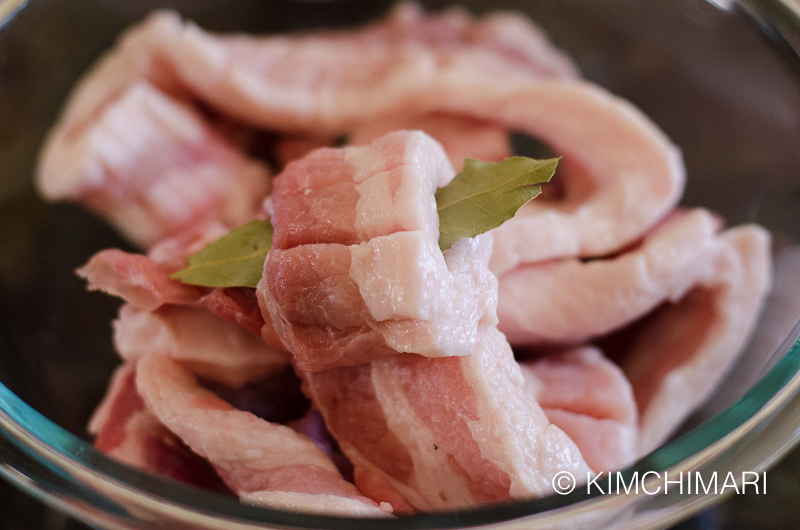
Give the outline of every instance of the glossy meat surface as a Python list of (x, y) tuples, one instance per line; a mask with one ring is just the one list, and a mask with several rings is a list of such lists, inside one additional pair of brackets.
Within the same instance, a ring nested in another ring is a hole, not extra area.
[(308, 439), (288, 427), (267, 422), (247, 412), (237, 410), (214, 394), (200, 387), (193, 375), (167, 356), (149, 355), (140, 360), (137, 376), (137, 387), (149, 409), (194, 451), (209, 460), (228, 486), (246, 502), (295, 511), (309, 511), (326, 514), (375, 517), (385, 516), (386, 512), (375, 503), (359, 494), (353, 485), (343, 480), (332, 461)]
[(454, 174), (439, 144), (422, 132), (397, 131), (375, 140), (369, 146), (318, 150), (291, 165), (277, 178), (273, 197), (275, 234), (258, 293), (265, 320), (274, 322), (275, 330), (302, 370), (317, 371), (345, 365), (354, 365), (403, 351), (429, 356), (465, 355), (471, 353), (477, 340), (477, 327), (481, 321), (495, 323), (496, 280), (486, 267), (491, 251), (490, 235), (459, 241), (444, 256), (438, 246), (438, 218), (434, 194), (437, 185), (446, 183)]
[(589, 469), (576, 446), (558, 427), (551, 425), (545, 414), (525, 389), (523, 376), (503, 335), (494, 328), (481, 326), (477, 347), (471, 355), (447, 358), (428, 358), (411, 354), (396, 355), (364, 365), (303, 374), (306, 391), (323, 415), (330, 430), (355, 467), (356, 485), (373, 499), (389, 501), (399, 510), (405, 503), (418, 510), (454, 508), (513, 498), (527, 498), (544, 495), (551, 491), (551, 478), (562, 469), (584, 477)]
[(573, 258), (523, 266), (503, 275), (499, 282), (498, 309), (499, 327), (513, 344), (581, 343), (620, 328), (642, 317), (664, 302), (679, 300), (698, 280), (706, 275), (706, 263), (711, 260), (716, 247), (715, 238), (718, 227), (717, 219), (708, 211), (696, 209), (691, 211), (674, 214), (646, 236), (639, 246), (615, 256), (587, 261)]
[(545, 412), (549, 421), (563, 430), (575, 442), (589, 466), (597, 472), (617, 470), (633, 462), (637, 456), (638, 420), (637, 407), (630, 384), (620, 368), (604, 357), (600, 351), (593, 347), (575, 347), (562, 353), (531, 362), (520, 363), (526, 388)]

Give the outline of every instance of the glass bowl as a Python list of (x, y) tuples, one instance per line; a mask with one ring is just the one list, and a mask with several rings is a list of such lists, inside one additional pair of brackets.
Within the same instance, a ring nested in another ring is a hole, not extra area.
[[(485, 527), (498, 528), (642, 528), (667, 526), (721, 499), (716, 495), (680, 493), (676, 487), (662, 495), (587, 493), (583, 487), (565, 495), (466, 510), (379, 520), (356, 520), (283, 512), (242, 505), (236, 500), (138, 472), (103, 456), (86, 440), (85, 423), (102, 395), (116, 361), (108, 327), (119, 303), (109, 297), (87, 291), (72, 271), (98, 249), (128, 246), (104, 224), (75, 206), (44, 204), (33, 191), (31, 178), (37, 150), (70, 87), (123, 28), (138, 20), (154, 7), (172, 7), (209, 30), (271, 32), (323, 26), (334, 27), (362, 23), (384, 12), (391, 2), (357, 0), (323, 1), (260, 0), (208, 1), (4, 0), (0, 6), (0, 475), (26, 492), (99, 528), (266, 528), (385, 529)], [(732, 224), (756, 221), (773, 231), (777, 283), (750, 347), (715, 396), (687, 422), (679, 435), (623, 472), (625, 479), (651, 471), (664, 473), (763, 471), (781, 457), (800, 436), (800, 361), (798, 284), (800, 229), (800, 6), (792, 0), (701, 1), (563, 0), (461, 1), (469, 10), (518, 9), (529, 13), (578, 63), (586, 77), (639, 105), (683, 150), (689, 177), (683, 205), (703, 205), (721, 213)], [(451, 1), (422, 2), (433, 10), (450, 5)]]

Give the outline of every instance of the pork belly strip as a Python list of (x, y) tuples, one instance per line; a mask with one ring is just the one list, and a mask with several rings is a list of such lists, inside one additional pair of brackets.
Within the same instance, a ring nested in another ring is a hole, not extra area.
[(756, 225), (746, 225), (724, 231), (717, 239), (716, 250), (710, 261), (706, 276), (699, 279), (693, 288), (678, 303), (666, 305), (647, 319), (620, 353), (621, 365), (632, 384), (639, 411), (640, 435), (638, 449), (640, 455), (648, 453), (660, 445), (694, 409), (707, 400), (742, 351), (758, 317), (764, 298), (770, 286), (771, 268), (769, 233)]
[[(284, 349), (271, 321), (266, 322), (259, 307), (255, 290), (247, 288), (218, 288), (211, 290), (187, 284), (168, 276), (178, 268), (186, 265), (179, 265), (185, 258), (162, 263), (143, 255), (125, 252), (117, 249), (106, 249), (95, 254), (76, 274), (87, 280), (89, 290), (100, 290), (124, 300), (135, 307), (151, 311), (167, 305), (205, 307), (212, 313), (253, 333), (260, 334), (269, 348), (280, 350)], [(164, 243), (186, 250), (185, 242), (172, 242), (167, 240), (155, 246), (154, 251)]]
[(551, 480), (558, 471), (570, 471), (577, 477), (585, 476), (589, 469), (576, 446), (560, 429), (549, 423), (544, 413), (524, 388), (523, 376), (503, 335), (493, 327), (481, 326), (475, 352), (464, 357), (428, 358), (412, 354), (400, 354), (360, 366), (339, 368), (319, 373), (303, 373), (304, 389), (322, 413), (331, 432), (355, 467), (356, 483), (362, 492), (378, 500), (403, 500), (417, 510), (434, 510), (465, 507), (495, 501), (544, 495), (551, 491)]
[(197, 376), (233, 387), (240, 387), (245, 384), (284, 370), (290, 364), (290, 356), (287, 352), (268, 346), (261, 337), (237, 325), (222, 319), (203, 308), (169, 305), (150, 312), (127, 304), (120, 309), (118, 318), (113, 322), (115, 347), (122, 358), (129, 360), (137, 360), (149, 354), (164, 355), (179, 360)]
[(327, 429), (322, 416), (316, 409), (309, 408), (303, 417), (285, 424), (294, 430), (307, 437), (333, 461), (344, 478), (350, 482), (353, 482), (353, 468), (352, 464), (342, 452), (334, 438)]
[(113, 375), (106, 395), (91, 418), (88, 429), (96, 438), (94, 444), (96, 448), (115, 459), (139, 469), (208, 489), (230, 494), (228, 489), (208, 462), (192, 452), (174, 435), (160, 423), (156, 417), (146, 409), (143, 401), (136, 390), (136, 363), (126, 363), (118, 368)]
[(505, 83), (501, 80), (491, 86), (444, 81), (417, 101), (417, 112), (462, 115), (528, 134), (542, 141), (563, 158), (554, 178), (561, 181), (564, 197), (550, 201), (532, 201), (520, 209), (514, 217), (496, 229), (497, 239), (490, 268), (499, 276), (521, 264), (572, 256), (588, 257), (608, 255), (637, 239), (675, 206), (682, 192), (685, 180), (685, 172), (679, 150), (642, 112), (629, 103), (592, 84), (577, 80), (541, 80), (517, 84)]
[(525, 18), (507, 12), (474, 19), (462, 11), (452, 10), (436, 15), (426, 15), (415, 5), (405, 2), (384, 19), (360, 29), (337, 32), (319, 32), (277, 37), (221, 36), (208, 33), (191, 24), (186, 24), (170, 46), (163, 49), (181, 81), (202, 99), (218, 109), (247, 123), (278, 130), (323, 132), (338, 134), (414, 99), (445, 77), (469, 81), (491, 79), (523, 80), (544, 77), (575, 77), (578, 73), (568, 58), (549, 44), (540, 30)]
[(499, 281), (498, 308), (499, 329), (504, 332), (512, 344), (580, 343), (616, 330), (645, 315), (665, 301), (676, 302), (701, 278), (707, 275), (707, 265), (716, 249), (715, 236), (718, 226), (717, 219), (707, 210), (697, 209), (672, 216), (647, 235), (638, 247), (611, 258), (586, 261), (574, 258), (522, 266), (502, 276)]
[[(434, 75), (449, 75), (457, 79), (461, 70), (493, 79), (503, 78), (577, 77), (577, 69), (566, 55), (551, 46), (540, 29), (528, 19), (512, 13), (496, 13), (477, 19), (460, 10), (452, 9), (436, 15), (425, 15), (417, 5), (404, 2), (380, 21), (356, 30), (325, 31), (287, 36), (257, 37), (241, 35), (224, 36), (207, 33), (191, 23), (184, 23), (175, 12), (160, 11), (124, 33), (115, 47), (99, 61), (70, 98), (59, 126), (67, 137), (86, 127), (130, 86), (141, 79), (178, 98), (196, 97), (245, 122), (271, 129), (286, 129), (320, 134), (327, 124), (337, 134), (347, 131), (346, 121), (361, 123), (398, 97), (408, 100), (427, 87)], [(424, 76), (409, 77), (414, 72)]]
[[(158, 241), (204, 225), (220, 222), (231, 228), (251, 220), (268, 190), (268, 170), (261, 164), (247, 158), (218, 134), (196, 110), (186, 103), (172, 98), (144, 80), (136, 80), (100, 109), (82, 127), (60, 122), (48, 137), (39, 162), (37, 185), (44, 196), (51, 200), (68, 200), (85, 205), (112, 224), (137, 245), (146, 248)], [(63, 120), (69, 120), (69, 111)]]
[(494, 124), (463, 116), (440, 114), (433, 114), (425, 116), (408, 115), (392, 117), (385, 117), (357, 128), (348, 135), (348, 143), (355, 145), (364, 145), (376, 138), (395, 130), (422, 130), (441, 143), (454, 169), (461, 170), (464, 160), (468, 158), (489, 162), (498, 162), (513, 155), (509, 134), (504, 128)]
[[(482, 77), (486, 75), (528, 79), (542, 76), (575, 77), (575, 69), (565, 56), (551, 47), (538, 29), (517, 15), (497, 14), (476, 21), (460, 10), (427, 17), (415, 6), (405, 3), (383, 20), (358, 30), (316, 33), (286, 37), (214, 36), (183, 22), (175, 13), (159, 12), (123, 35), (116, 47), (104, 56), (74, 91), (41, 156), (37, 182), (44, 195), (52, 200), (73, 199), (88, 205), (122, 229), (131, 239), (144, 246), (213, 215), (235, 226), (248, 214), (243, 206), (258, 192), (265, 194), (264, 168), (233, 150), (206, 120), (184, 103), (196, 98), (244, 122), (262, 127), (306, 133), (340, 134), (356, 123), (364, 123), (384, 109), (412, 99), (441, 77)], [(168, 206), (161, 197), (189, 180), (196, 180), (203, 192), (195, 191)], [(157, 186), (147, 186), (158, 169), (174, 171)], [(221, 171), (237, 181), (222, 190), (216, 185)], [(159, 147), (158, 164), (148, 159), (153, 145)], [(176, 159), (184, 164), (192, 158), (191, 167), (169, 167)]]
[(229, 487), (246, 502), (282, 509), (336, 515), (384, 517), (388, 506), (382, 508), (359, 493), (354, 486), (343, 479), (330, 459), (308, 439), (288, 427), (267, 422), (247, 412), (237, 410), (214, 394), (200, 387), (193, 375), (175, 361), (160, 355), (147, 355), (138, 362), (137, 386), (148, 408), (174, 433), (198, 454), (208, 459)]
[(459, 241), (443, 256), (438, 244), (438, 216), (434, 194), (437, 186), (450, 180), (454, 174), (439, 144), (420, 131), (398, 131), (376, 139), (369, 146), (321, 149), (292, 164), (276, 179), (273, 197), (275, 236), (257, 292), (266, 321), (272, 321), (282, 342), (294, 356), (299, 370), (314, 371), (359, 364), (399, 352), (412, 352), (427, 356), (467, 355), (474, 350), (479, 322), (495, 323), (496, 281), (487, 266), (491, 250), (491, 235)]
[(77, 273), (89, 282), (89, 288), (101, 290), (129, 302), (120, 309), (119, 317), (114, 323), (114, 339), (117, 350), (123, 358), (134, 360), (146, 354), (155, 352), (180, 359), (193, 369), (197, 375), (233, 386), (239, 386), (285, 368), (290, 363), (290, 355), (282, 349), (277, 338), (268, 343), (259, 334), (264, 323), (254, 292), (243, 292), (239, 289), (206, 289), (184, 284), (168, 277), (175, 269), (169, 265), (158, 263), (143, 255), (128, 253), (115, 249), (98, 252)]
[(110, 295), (118, 297), (135, 306), (147, 310), (154, 310), (166, 304), (197, 305), (209, 290), (186, 284), (169, 277), (176, 269), (168, 265), (156, 262), (146, 256), (122, 251), (117, 249), (108, 249), (96, 253), (84, 266), (77, 270), (77, 275), (87, 281), (89, 290), (100, 290)]
[(619, 469), (634, 461), (637, 456), (638, 415), (636, 403), (630, 383), (619, 367), (604, 357), (600, 350), (594, 347), (584, 346), (570, 349), (562, 353), (531, 362), (520, 363), (526, 388), (542, 408), (550, 422), (564, 431), (575, 442), (589, 467), (598, 472)]
[(455, 174), (440, 144), (424, 133), (417, 131), (396, 131), (375, 139), (367, 146), (336, 148), (321, 148), (290, 164), (276, 179), (272, 196), (273, 249), (289, 249), (303, 244), (326, 243), (352, 244), (401, 231), (436, 231), (434, 240), (438, 242), (438, 216), (434, 194), (437, 187), (447, 184)]

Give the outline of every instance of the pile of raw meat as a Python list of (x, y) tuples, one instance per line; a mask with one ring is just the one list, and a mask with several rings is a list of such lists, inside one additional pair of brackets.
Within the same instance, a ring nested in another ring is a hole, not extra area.
[[(128, 32), (79, 84), (42, 152), (37, 184), (48, 199), (79, 202), (104, 217), (147, 254), (102, 250), (78, 272), (90, 285), (125, 300), (112, 329), (123, 362), (90, 424), (98, 449), (134, 466), (272, 508), (365, 517), (449, 509), (549, 494), (554, 474), (566, 470), (578, 476), (623, 467), (662, 444), (687, 416), (709, 396), (741, 351), (758, 315), (770, 278), (769, 234), (757, 225), (723, 229), (723, 220), (704, 209), (676, 209), (685, 181), (680, 151), (634, 106), (579, 78), (576, 68), (527, 18), (506, 13), (474, 18), (459, 10), (427, 15), (414, 5), (402, 4), (381, 21), (357, 30), (265, 37), (212, 35), (170, 13), (158, 12)], [(465, 157), (495, 162), (511, 155), (510, 133), (535, 136), (562, 158), (552, 184), (501, 227), (440, 251), (435, 191), (451, 180)], [(271, 218), (275, 233), (259, 287), (209, 288), (183, 284), (169, 275), (186, 266), (186, 258), (233, 228), (257, 218)]]

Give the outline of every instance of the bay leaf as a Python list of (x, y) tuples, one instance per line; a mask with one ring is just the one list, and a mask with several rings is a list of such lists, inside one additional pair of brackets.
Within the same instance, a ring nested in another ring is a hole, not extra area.
[(471, 159), (465, 159), (463, 170), (457, 174), (447, 186), (438, 189), (435, 196), (439, 215), (440, 232), (439, 245), (443, 252), (447, 250), (459, 239), (474, 237), (498, 227), (513, 216), (520, 207), (541, 193), (541, 184), (549, 181), (556, 169), (558, 159), (537, 160), (524, 157), (511, 157), (496, 163), (487, 163)]
[[(558, 159), (538, 160), (522, 157), (511, 157), (497, 163), (487, 163), (471, 159), (465, 159), (464, 167), (447, 186), (438, 189), (435, 194), (440, 226), (439, 246), (444, 253), (458, 239), (473, 237), (493, 229), (512, 217), (521, 206), (542, 192), (539, 184), (549, 181), (555, 171)], [(272, 245), (273, 228), (269, 220), (256, 220), (237, 228), (189, 258), (189, 267), (170, 275), (188, 284), (213, 287), (255, 287), (261, 278), (266, 257)]]
[(197, 253), (188, 258), (190, 266), (171, 275), (171, 276), (189, 284), (213, 287), (255, 287), (261, 278), (266, 257), (272, 245), (273, 228), (269, 220), (255, 220), (235, 229)]

